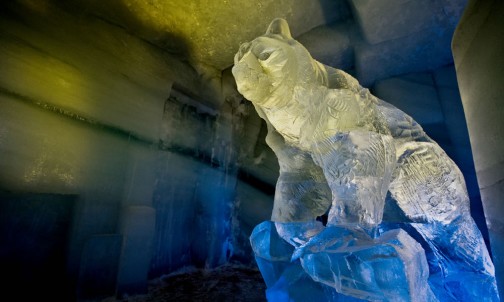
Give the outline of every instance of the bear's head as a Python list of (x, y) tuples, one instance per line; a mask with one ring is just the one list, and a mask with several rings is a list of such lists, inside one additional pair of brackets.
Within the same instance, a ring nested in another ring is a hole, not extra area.
[(312, 59), (308, 51), (298, 42), (292, 38), (287, 22), (283, 19), (275, 19), (270, 24), (265, 34), (249, 42), (242, 44), (238, 52), (235, 56), (232, 71), (236, 81), (238, 90), (245, 98), (257, 105), (268, 108), (275, 107), (282, 107), (291, 100), (293, 90), (296, 85), (310, 84), (317, 80), (317, 72), (316, 61)]

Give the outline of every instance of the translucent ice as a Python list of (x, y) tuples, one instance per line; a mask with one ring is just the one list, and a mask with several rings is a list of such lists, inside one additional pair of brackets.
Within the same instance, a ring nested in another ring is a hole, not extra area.
[[(292, 38), (286, 20), (275, 19), (264, 35), (242, 45), (235, 57), (233, 72), (239, 92), (253, 103), (258, 113), (268, 124), (267, 143), (277, 155), (280, 167), (271, 221), (258, 225), (251, 236), (251, 242), (259, 266), (268, 287), (267, 296), (270, 301), (305, 301), (307, 297), (330, 301), (498, 301), (493, 265), (481, 235), (470, 215), (467, 192), (462, 174), (456, 165), (410, 116), (376, 97), (345, 72), (324, 65), (312, 59), (307, 50)], [(315, 219), (327, 215), (327, 225), (323, 225)]]
[[(265, 222), (256, 227), (251, 237), (252, 246), (256, 255), (256, 259), (268, 287), (268, 296), (273, 296), (277, 299), (288, 301), (292, 299), (299, 302), (295, 297), (307, 294), (321, 296), (315, 301), (354, 301), (353, 296), (358, 300), (387, 301), (437, 301), (427, 283), (429, 273), (424, 251), (420, 245), (402, 229), (391, 230), (374, 239), (361, 230), (335, 226), (328, 227), (301, 249), (295, 249), (281, 239), (273, 223)], [(300, 229), (301, 223), (283, 223), (288, 224), (294, 229)], [(303, 293), (306, 288), (312, 288), (309, 293)], [(298, 257), (301, 261), (289, 261)]]

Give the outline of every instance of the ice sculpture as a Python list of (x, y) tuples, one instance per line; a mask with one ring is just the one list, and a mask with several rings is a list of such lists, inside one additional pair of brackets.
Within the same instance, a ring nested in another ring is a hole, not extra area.
[[(470, 215), (468, 197), (463, 176), (455, 164), (435, 142), (431, 140), (411, 117), (393, 106), (375, 97), (348, 74), (315, 61), (304, 47), (292, 38), (286, 20), (275, 18), (265, 34), (240, 47), (232, 70), (239, 92), (251, 102), (268, 127), (267, 143), (277, 155), (280, 166), (280, 176), (277, 182), (272, 219), (257, 226), (250, 238), (257, 262), (268, 288), (266, 295), (271, 301), (499, 301), (493, 266), (481, 235)], [(327, 222), (324, 226), (317, 218), (327, 215)]]

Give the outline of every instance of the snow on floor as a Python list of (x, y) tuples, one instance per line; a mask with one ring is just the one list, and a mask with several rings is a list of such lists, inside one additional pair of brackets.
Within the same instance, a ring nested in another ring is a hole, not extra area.
[(266, 301), (265, 294), (266, 287), (260, 273), (257, 269), (239, 266), (233, 266), (227, 265), (211, 270), (188, 270), (184, 273), (175, 274), (171, 274), (152, 281), (149, 286), (148, 293), (144, 295), (131, 296), (120, 299), (113, 297), (106, 298), (101, 302), (154, 302), (177, 301), (201, 301), (224, 302), (228, 301), (245, 302), (257, 302)]

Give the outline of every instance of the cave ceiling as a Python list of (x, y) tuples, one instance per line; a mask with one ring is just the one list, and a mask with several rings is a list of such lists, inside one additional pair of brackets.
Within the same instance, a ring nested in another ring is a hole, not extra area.
[(348, 10), (342, 1), (318, 0), (261, 0), (257, 1), (241, 0), (218, 1), (212, 0), (197, 0), (193, 1), (181, 0), (162, 1), (158, 0), (117, 0), (103, 1), (75, 0), (64, 3), (65, 7), (81, 13), (92, 14), (123, 27), (130, 32), (169, 52), (189, 61), (194, 65), (201, 65), (223, 70), (231, 66), (233, 62), (233, 57), (240, 44), (253, 38), (263, 33), (272, 19), (279, 17), (284, 18), (289, 22), (294, 36), (302, 34), (317, 26), (336, 21), (346, 14)]

